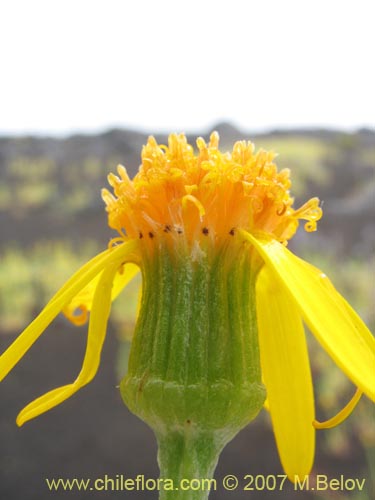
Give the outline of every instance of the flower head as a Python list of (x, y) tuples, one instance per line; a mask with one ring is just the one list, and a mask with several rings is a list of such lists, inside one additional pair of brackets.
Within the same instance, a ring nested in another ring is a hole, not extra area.
[[(207, 145), (202, 138), (197, 140), (198, 154), (182, 135), (170, 135), (168, 146), (161, 146), (151, 137), (142, 152), (142, 165), (134, 179), (130, 180), (124, 167), (118, 167), (118, 177), (110, 173), (109, 182), (114, 191), (102, 190), (110, 226), (119, 233), (107, 250), (95, 257), (76, 273), (51, 300), (40, 314), (0, 358), (0, 380), (7, 374), (60, 311), (78, 325), (89, 319), (88, 344), (82, 369), (75, 382), (45, 394), (28, 405), (18, 416), (19, 425), (57, 405), (90, 381), (97, 371), (111, 303), (138, 271), (142, 272), (144, 291), (127, 377), (122, 385), (123, 397), (133, 410), (157, 429), (158, 433), (194, 424), (200, 429), (206, 426), (228, 439), (259, 411), (264, 401), (263, 380), (277, 444), (283, 466), (291, 480), (310, 471), (314, 456), (315, 428), (333, 425), (348, 416), (362, 392), (375, 401), (375, 340), (361, 320), (335, 289), (324, 273), (291, 253), (285, 246), (304, 219), (306, 231), (314, 231), (322, 213), (318, 199), (314, 197), (298, 209), (293, 208), (288, 170), (277, 171), (273, 153), (262, 151), (255, 153), (252, 143), (236, 142), (231, 153), (221, 153), (218, 148), (218, 135), (213, 133)], [(353, 401), (330, 422), (321, 425), (315, 421), (313, 388), (303, 324), (307, 325), (327, 352), (358, 389)], [(215, 407), (214, 418), (207, 413), (207, 406)]]
[(152, 136), (142, 151), (142, 164), (136, 177), (131, 182), (124, 167), (118, 166), (118, 176), (110, 174), (108, 178), (115, 194), (103, 189), (103, 198), (107, 205), (109, 225), (120, 233), (133, 238), (166, 233), (173, 236), (184, 234), (190, 243), (198, 241), (208, 235), (216, 239), (225, 238), (234, 229), (242, 229), (251, 232), (264, 231), (280, 242), (287, 242), (297, 230), (299, 219), (306, 219), (306, 231), (313, 231), (322, 215), (318, 198), (313, 198), (297, 210), (292, 208), (293, 200), (289, 192), (290, 185), (289, 170), (285, 169), (279, 172), (274, 162), (274, 153), (261, 150), (255, 154), (253, 143), (240, 141), (235, 144), (232, 153), (222, 154), (218, 148), (219, 136), (214, 131), (208, 144), (201, 138), (197, 139), (198, 155), (183, 135), (170, 134), (168, 147), (158, 145)]

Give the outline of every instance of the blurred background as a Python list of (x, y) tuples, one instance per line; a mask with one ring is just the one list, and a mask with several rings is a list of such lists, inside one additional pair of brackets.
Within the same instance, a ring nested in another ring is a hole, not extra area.
[[(128, 2), (115, 0), (57, 2), (16, 0), (0, 4), (0, 48), (1, 60), (0, 99), (0, 353), (5, 349), (76, 268), (105, 247), (114, 235), (107, 226), (100, 189), (107, 184), (106, 175), (122, 162), (134, 176), (140, 163), (140, 151), (149, 133), (165, 144), (168, 132), (187, 132), (190, 142), (217, 129), (221, 138), (221, 149), (229, 149), (237, 139), (252, 140), (257, 147), (278, 151), (278, 166), (292, 169), (293, 189), (297, 206), (313, 195), (322, 199), (324, 215), (316, 233), (299, 232), (290, 245), (294, 252), (325, 270), (338, 288), (372, 329), (375, 325), (374, 302), (375, 129), (374, 73), (371, 67), (373, 40), (373, 2), (364, 0), (323, 2), (273, 1), (189, 2), (169, 0)], [(60, 316), (0, 386), (0, 498), (7, 500), (57, 498), (122, 498), (157, 499), (156, 492), (48, 492), (44, 478), (94, 478), (110, 475), (157, 477), (156, 447), (152, 432), (123, 406), (117, 385), (125, 373), (136, 308), (138, 282), (134, 282), (114, 304), (100, 370), (93, 382), (61, 406), (18, 429), (15, 424), (16, 414), (31, 400), (50, 389), (73, 381), (80, 368), (86, 341), (86, 327), (73, 327)], [(366, 478), (364, 492), (294, 492), (291, 484), (280, 491), (259, 491), (252, 497), (262, 499), (369, 499), (374, 488), (375, 430), (373, 407), (364, 397), (351, 417), (337, 429), (317, 432), (317, 452), (313, 474), (326, 474), (332, 478)], [(227, 474), (282, 474), (268, 415), (264, 412), (225, 448), (215, 475), (219, 479)], [(307, 331), (312, 360), (318, 419), (328, 419), (349, 400), (355, 390)], [(209, 500), (246, 499), (250, 492), (227, 492), (219, 487)]]

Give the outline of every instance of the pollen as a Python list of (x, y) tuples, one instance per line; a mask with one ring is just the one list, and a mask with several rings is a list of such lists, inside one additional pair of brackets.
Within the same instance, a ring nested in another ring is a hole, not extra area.
[(172, 238), (182, 234), (191, 244), (203, 237), (214, 239), (227, 237), (234, 234), (234, 228), (243, 229), (249, 232), (266, 232), (284, 244), (294, 235), (301, 219), (306, 221), (305, 226), (306, 231), (314, 231), (322, 213), (318, 198), (313, 198), (297, 209), (292, 208), (294, 201), (289, 192), (291, 184), (289, 169), (278, 170), (274, 161), (275, 153), (261, 150), (255, 153), (252, 142), (240, 141), (235, 143), (232, 152), (223, 153), (219, 149), (219, 135), (213, 131), (208, 144), (201, 137), (196, 140), (196, 150), (188, 143), (184, 134), (170, 134), (167, 145), (158, 145), (154, 137), (150, 137), (142, 152), (142, 163), (136, 176), (131, 181), (124, 166), (118, 166), (118, 175), (110, 174), (108, 180), (114, 192), (103, 189), (102, 196), (106, 204), (109, 226), (118, 231), (121, 237), (138, 237), (142, 234), (157, 236)]

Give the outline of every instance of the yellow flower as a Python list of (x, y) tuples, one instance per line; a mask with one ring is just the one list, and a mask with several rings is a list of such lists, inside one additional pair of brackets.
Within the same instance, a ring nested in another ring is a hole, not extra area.
[[(107, 206), (109, 225), (120, 234), (111, 241), (108, 249), (88, 262), (61, 288), (42, 311), (0, 358), (0, 380), (5, 377), (61, 310), (76, 324), (83, 324), (90, 314), (87, 347), (81, 372), (73, 383), (56, 389), (31, 402), (18, 416), (16, 423), (20, 425), (61, 403), (90, 381), (98, 369), (111, 302), (141, 268), (143, 280), (150, 281), (152, 262), (164, 259), (161, 249), (167, 251), (169, 266), (186, 257), (193, 263), (207, 261), (207, 269), (213, 270), (218, 255), (225, 255), (219, 266), (233, 270), (237, 262), (249, 259), (244, 269), (254, 276), (256, 295), (256, 343), (252, 356), (256, 359), (259, 338), (261, 374), (267, 393), (265, 406), (269, 409), (281, 461), (290, 479), (309, 473), (313, 463), (316, 427), (328, 427), (341, 421), (351, 412), (362, 392), (375, 401), (375, 341), (366, 326), (335, 289), (324, 273), (291, 253), (286, 246), (288, 240), (293, 237), (301, 219), (306, 221), (305, 230), (314, 231), (322, 214), (317, 197), (312, 199), (298, 209), (293, 208), (288, 170), (278, 171), (272, 153), (261, 151), (255, 153), (252, 143), (237, 142), (231, 153), (221, 153), (218, 148), (218, 135), (213, 133), (207, 145), (201, 137), (197, 141), (198, 153), (188, 144), (184, 135), (170, 135), (168, 146), (159, 146), (151, 136), (142, 152), (142, 165), (134, 179), (130, 180), (124, 167), (118, 166), (118, 177), (110, 173), (109, 180), (113, 193), (103, 189), (103, 198)], [(308, 326), (322, 346), (358, 389), (352, 401), (338, 416), (322, 425), (315, 421), (313, 389), (303, 323)], [(184, 372), (183, 362), (176, 368), (169, 359), (168, 374)], [(190, 283), (187, 271), (186, 286), (195, 291), (201, 282)], [(159, 327), (167, 319), (160, 314), (155, 323)], [(153, 304), (143, 304), (144, 316)], [(226, 353), (219, 344), (216, 352)], [(183, 308), (183, 304), (174, 304), (172, 308)], [(189, 315), (190, 326), (197, 327)], [(259, 391), (260, 407), (264, 399)], [(140, 381), (138, 389), (142, 390), (144, 381)], [(175, 340), (170, 338), (171, 350)], [(137, 363), (135, 354), (131, 363)]]

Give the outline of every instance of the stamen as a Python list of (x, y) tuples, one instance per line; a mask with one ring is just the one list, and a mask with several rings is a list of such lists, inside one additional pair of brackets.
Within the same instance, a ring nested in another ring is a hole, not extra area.
[(195, 205), (199, 212), (201, 219), (205, 214), (205, 209), (201, 202), (194, 196), (189, 194), (187, 195), (185, 195), (182, 199), (182, 205), (185, 209), (188, 201), (192, 202)]
[(287, 209), (287, 204), (284, 202), (282, 202), (281, 206), (276, 212), (278, 216), (280, 216), (284, 215)]
[(264, 205), (263, 201), (257, 196), (255, 195), (250, 195), (249, 198), (251, 199), (251, 203), (252, 209), (255, 215), (256, 214), (262, 212)]
[(309, 221), (304, 225), (304, 229), (307, 231), (305, 232), (315, 232), (317, 228), (317, 222), (315, 221)]
[(209, 147), (212, 148), (216, 148), (217, 150), (219, 143), (219, 136), (218, 132), (214, 131), (215, 132), (212, 132), (210, 136)]
[(314, 428), (319, 429), (325, 429), (332, 428), (338, 425), (344, 421), (352, 412), (358, 403), (363, 393), (358, 387), (354, 395), (347, 405), (336, 415), (330, 419), (324, 422), (320, 422), (316, 420), (313, 421)]
[(197, 146), (200, 151), (202, 151), (206, 150), (207, 146), (206, 143), (202, 137), (198, 137), (196, 141)]
[(319, 207), (319, 198), (312, 198), (298, 209), (294, 213), (294, 217), (298, 219), (303, 219), (307, 221), (304, 227), (307, 232), (312, 232), (316, 230), (317, 223), (321, 218), (323, 214), (321, 207)]

